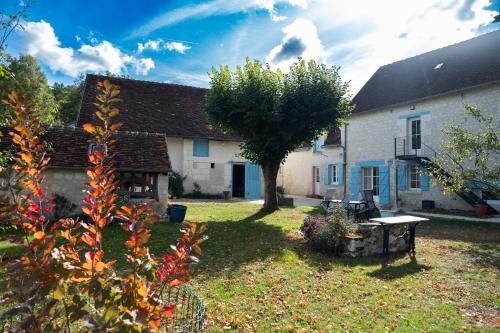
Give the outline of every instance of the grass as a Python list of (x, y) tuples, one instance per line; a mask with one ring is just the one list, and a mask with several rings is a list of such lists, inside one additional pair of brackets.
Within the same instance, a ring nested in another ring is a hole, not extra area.
[[(284, 208), (267, 216), (258, 212), (259, 206), (245, 203), (212, 203), (188, 202), (187, 221), (208, 224), (208, 240), (204, 245), (200, 263), (196, 266), (191, 284), (207, 303), (207, 332), (233, 331), (322, 332), (384, 332), (388, 331), (407, 332), (467, 332), (472, 331), (495, 332), (496, 319), (500, 314), (500, 255), (500, 225), (456, 221), (436, 220), (423, 224), (417, 228), (417, 255), (414, 261), (407, 256), (392, 257), (387, 267), (383, 266), (380, 257), (358, 259), (338, 258), (311, 252), (297, 231), (306, 215), (314, 211), (313, 207)], [(153, 225), (149, 249), (157, 255), (164, 253), (177, 237), (179, 225)], [(127, 236), (120, 228), (110, 227), (104, 238), (108, 258), (115, 257), (120, 269), (127, 270), (126, 264), (122, 258), (123, 242)]]

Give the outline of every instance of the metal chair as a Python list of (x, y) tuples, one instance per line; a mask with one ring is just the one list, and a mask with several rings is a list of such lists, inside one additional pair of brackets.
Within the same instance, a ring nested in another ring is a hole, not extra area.
[(329, 210), (330, 206), (335, 195), (337, 190), (334, 188), (327, 188), (327, 190), (323, 199), (323, 200), (320, 205), (325, 211), (326, 212)]
[(360, 219), (363, 217), (367, 219), (371, 218), (374, 211), (378, 211), (378, 209), (374, 201), (374, 199), (373, 190), (363, 190), (361, 194), (362, 194), (362, 199), (364, 203), (364, 207), (355, 213), (357, 218)]

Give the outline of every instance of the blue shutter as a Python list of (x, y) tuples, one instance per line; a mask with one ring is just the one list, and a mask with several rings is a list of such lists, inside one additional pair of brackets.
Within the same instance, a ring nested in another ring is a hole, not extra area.
[(344, 179), (343, 168), (343, 164), (337, 164), (337, 172), (338, 184), (341, 185), (343, 184)]
[(391, 203), (390, 202), (390, 186), (389, 167), (387, 166), (381, 166), (377, 169), (379, 169), (379, 203), (383, 205)]
[(331, 182), (329, 175), (329, 165), (326, 165), (323, 169), (323, 177), (324, 183), (325, 185), (329, 185)]
[(260, 179), (261, 169), (258, 164), (253, 164), (249, 162), (245, 162), (245, 199), (253, 199), (260, 198), (261, 194), (260, 185)]
[(351, 198), (355, 200), (359, 198), (360, 192), (360, 167), (351, 167), (351, 173), (350, 177), (351, 187)]
[(400, 191), (404, 191), (407, 189), (407, 185), (406, 183), (407, 177), (406, 164), (400, 164), (398, 167), (398, 190)]
[(421, 190), (424, 191), (429, 191), (430, 188), (429, 183), (429, 177), (428, 170), (424, 168), (421, 168)]
[(209, 155), (209, 140), (207, 139), (203, 139), (199, 138), (193, 140), (193, 156), (200, 157), (208, 157)]

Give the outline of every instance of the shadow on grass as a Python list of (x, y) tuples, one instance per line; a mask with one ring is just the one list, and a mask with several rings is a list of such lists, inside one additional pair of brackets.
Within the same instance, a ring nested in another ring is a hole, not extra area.
[(373, 277), (385, 280), (390, 280), (399, 279), (409, 275), (417, 274), (425, 270), (427, 271), (433, 268), (431, 266), (419, 264), (414, 256), (412, 256), (410, 261), (406, 263), (399, 265), (395, 266), (383, 265), (381, 269), (369, 273), (366, 275)]

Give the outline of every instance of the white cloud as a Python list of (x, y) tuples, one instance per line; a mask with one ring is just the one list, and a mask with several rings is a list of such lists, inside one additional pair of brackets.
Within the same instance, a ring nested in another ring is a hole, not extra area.
[(267, 56), (266, 60), (271, 66), (280, 68), (286, 71), (292, 63), (296, 62), (298, 57), (304, 58), (306, 60), (315, 60), (319, 62), (325, 62), (326, 58), (326, 54), (322, 42), (318, 36), (318, 33), (315, 25), (309, 20), (302, 18), (298, 18), (291, 24), (283, 28), (284, 36), (281, 43), (272, 49)]
[(57, 37), (52, 26), (43, 20), (39, 22), (28, 22), (24, 25), (25, 29), (19, 32), (23, 41), (24, 51), (33, 56), (48, 66), (51, 70), (61, 72), (72, 77), (76, 77), (79, 73), (88, 72), (100, 72), (109, 71), (113, 73), (125, 73), (131, 70), (136, 74), (145, 75), (156, 66), (151, 58), (138, 58), (125, 54), (118, 48), (114, 46), (108, 41), (103, 41), (94, 45), (85, 44), (76, 50), (70, 47), (61, 47), (61, 43)]
[(231, 0), (213, 0), (195, 5), (190, 5), (174, 9), (155, 17), (148, 22), (136, 29), (130, 34), (130, 38), (135, 38), (147, 35), (163, 27), (170, 26), (189, 19), (199, 19), (213, 16), (226, 15), (242, 12), (252, 9), (264, 9), (268, 11), (272, 20), (279, 21), (287, 18), (278, 15), (274, 5), (284, 3), (304, 8), (308, 7), (308, 0), (251, 0), (247, 1)]
[(363, 35), (332, 45), (326, 49), (329, 62), (342, 66), (342, 75), (344, 79), (351, 80), (351, 91), (356, 93), (375, 71), (380, 66), (468, 39), (477, 35), (479, 27), (492, 21), (494, 12), (483, 9), (490, 4), (488, 0), (478, 0), (473, 3), (469, 0), (427, 0), (411, 1), (391, 0), (369, 1), (359, 0), (341, 1), (319, 0), (309, 12), (308, 17), (314, 21), (322, 33), (329, 31), (334, 34), (338, 31), (345, 31), (346, 27), (358, 27), (362, 25), (371, 29)]
[(192, 47), (182, 42), (171, 41), (167, 42), (161, 39), (155, 40), (149, 40), (144, 43), (138, 43), (137, 53), (141, 53), (146, 50), (158, 51), (162, 50), (166, 50), (173, 51), (183, 54)]

